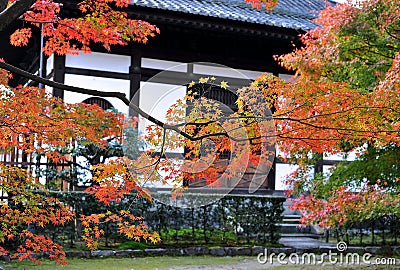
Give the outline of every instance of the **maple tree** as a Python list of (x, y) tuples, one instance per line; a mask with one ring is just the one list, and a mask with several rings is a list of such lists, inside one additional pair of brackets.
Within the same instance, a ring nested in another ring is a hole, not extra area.
[[(398, 30), (399, 26), (399, 3), (395, 0), (388, 1), (373, 0), (364, 1), (361, 8), (346, 4), (327, 6), (316, 21), (319, 26), (302, 36), (303, 46), (292, 53), (276, 58), (286, 67), (297, 74), (289, 83), (270, 75), (264, 75), (250, 85), (237, 91), (237, 111), (226, 111), (223, 105), (208, 98), (194, 89), (169, 109), (166, 124), (152, 117), (133, 105), (121, 93), (107, 93), (59, 84), (17, 69), (5, 63), (0, 63), (0, 67), (53, 87), (93, 95), (118, 97), (156, 125), (148, 127), (147, 141), (151, 144), (150, 149), (137, 155), (120, 157), (92, 166), (94, 184), (87, 190), (104, 203), (117, 203), (132, 191), (147, 199), (151, 199), (151, 193), (142, 186), (147, 182), (172, 180), (178, 196), (185, 191), (184, 180), (204, 179), (210, 186), (236, 185), (247, 170), (259, 173), (268, 171), (274, 151), (275, 137), (285, 159), (295, 161), (302, 167), (293, 175), (291, 194), (301, 195), (293, 203), (295, 208), (304, 212), (303, 221), (333, 227), (351, 220), (359, 220), (386, 213), (391, 214), (398, 212), (398, 175), (388, 174), (385, 178), (380, 174), (364, 182), (365, 175), (353, 175), (353, 179), (359, 179), (357, 193), (349, 189), (349, 175), (337, 177), (341, 167), (330, 179), (306, 177), (309, 166), (314, 160), (309, 158), (310, 153), (335, 153), (357, 149), (367, 144), (376, 157), (384, 152), (397, 153), (399, 124), (399, 72), (400, 63)], [(33, 87), (7, 88), (9, 73), (1, 69), (2, 99), (2, 136), (0, 142), (3, 149), (17, 148), (31, 154), (41, 154), (54, 162), (69, 162), (67, 153), (59, 150), (77, 141), (85, 145), (92, 144), (103, 149), (107, 148), (107, 138), (123, 139), (122, 127), (135, 127), (135, 119), (126, 121), (119, 115), (102, 111), (98, 107), (80, 104), (69, 105), (47, 95), (44, 90)], [(78, 49), (89, 52), (91, 43), (101, 43), (107, 50), (112, 45), (126, 45), (129, 41), (147, 42), (148, 38), (158, 33), (158, 29), (147, 22), (132, 20), (120, 9), (128, 5), (129, 1), (118, 0), (84, 1), (78, 5), (83, 17), (75, 18), (59, 18), (60, 4), (53, 1), (26, 1), (20, 0), (1, 5), (5, 10), (0, 15), (1, 27), (23, 14), (23, 19), (35, 26), (43, 25), (43, 33), (47, 41), (44, 48), (46, 54), (76, 53)], [(15, 167), (3, 167), (0, 186), (10, 194), (10, 203), (1, 205), (2, 215), (8, 219), (0, 233), (0, 244), (18, 237), (21, 244), (14, 256), (33, 259), (32, 252), (49, 251), (55, 259), (64, 262), (62, 247), (28, 230), (28, 223), (61, 225), (74, 217), (73, 211), (57, 200), (50, 200), (42, 193), (32, 192), (38, 189), (46, 191), (29, 171)], [(85, 228), (84, 238), (90, 248), (95, 248), (103, 232), (97, 225), (102, 222), (113, 222), (118, 224), (120, 232), (133, 239), (144, 238), (154, 242), (159, 241), (158, 235), (147, 231), (142, 220), (126, 212), (108, 213), (80, 217)], [(18, 47), (26, 44), (31, 35), (31, 29), (27, 27), (16, 31), (11, 37), (10, 42)], [(178, 164), (176, 159), (163, 157), (167, 149), (175, 149), (186, 146), (186, 161)], [(228, 82), (217, 83), (215, 78), (203, 78), (189, 86), (199, 85), (206, 90), (215, 86), (226, 89)], [(257, 7), (273, 8), (278, 1), (250, 1)], [(254, 178), (249, 185), (256, 189), (262, 184)], [(393, 159), (389, 157), (385, 163), (393, 165)], [(8, 253), (4, 247), (0, 245), (0, 252)], [(366, 159), (368, 153), (360, 153)], [(47, 204), (55, 207), (42, 207)]]
[(245, 2), (250, 3), (251, 3), (254, 8), (261, 9), (262, 6), (268, 10), (272, 11), (278, 4), (279, 0), (245, 0)]
[[(269, 92), (276, 93), (279, 97), (274, 116), (278, 130), (278, 142), (286, 160), (297, 162), (302, 167), (292, 174), (288, 182), (292, 186), (287, 194), (300, 196), (292, 200), (293, 208), (301, 211), (304, 215), (302, 221), (307, 224), (317, 224), (323, 227), (332, 228), (386, 215), (398, 215), (399, 205), (399, 172), (397, 163), (399, 150), (399, 76), (400, 42), (398, 30), (400, 26), (398, 0), (388, 1), (373, 0), (360, 2), (358, 6), (347, 3), (326, 7), (315, 21), (317, 27), (306, 32), (301, 38), (304, 45), (290, 53), (276, 58), (281, 64), (296, 74), (292, 81), (270, 88)], [(347, 153), (351, 151), (356, 152), (359, 157), (354, 163), (340, 163), (329, 178), (320, 174), (310, 177), (309, 173), (315, 164), (317, 158), (324, 154)], [(267, 78), (260, 78), (257, 83), (263, 88), (271, 81)]]
[[(39, 160), (43, 157), (55, 165), (60, 164), (79, 165), (71, 160), (71, 148), (77, 145), (97, 148), (100, 152), (108, 151), (109, 142), (114, 139), (121, 141), (126, 134), (121, 131), (125, 128), (135, 129), (136, 121), (111, 112), (105, 112), (98, 107), (82, 104), (66, 104), (46, 93), (45, 89), (19, 86), (13, 89), (7, 85), (12, 72), (43, 84), (75, 92), (99, 96), (113, 96), (132, 106), (123, 94), (112, 92), (103, 92), (65, 85), (44, 79), (0, 61), (1, 107), (2, 112), (0, 145), (4, 152), (16, 150)], [(48, 192), (41, 182), (39, 174), (14, 164), (1, 167), (1, 189), (8, 194), (8, 200), (1, 202), (2, 224), (0, 232), (0, 254), (7, 254), (12, 251), (15, 258), (32, 260), (40, 263), (33, 255), (39, 252), (46, 252), (53, 259), (62, 264), (66, 263), (63, 248), (48, 237), (37, 234), (30, 226), (44, 227), (49, 225), (60, 226), (78, 217), (84, 229), (84, 239), (90, 249), (96, 249), (100, 238), (104, 233), (99, 224), (112, 223), (116, 224), (120, 233), (135, 240), (144, 239), (154, 242), (159, 242), (158, 233), (150, 233), (141, 218), (124, 211), (117, 213), (108, 212), (76, 217), (73, 207), (48, 196)], [(144, 21), (129, 19), (123, 9), (129, 5), (130, 1), (124, 0), (86, 0), (77, 4), (82, 16), (75, 18), (60, 18), (62, 5), (54, 1), (15, 0), (17, 1), (0, 1), (0, 6), (2, 10), (0, 14), (1, 30), (6, 29), (14, 19), (20, 18), (26, 22), (23, 28), (16, 30), (10, 37), (10, 44), (17, 46), (26, 46), (32, 36), (32, 27), (39, 27), (46, 40), (43, 49), (44, 54), (75, 54), (79, 51), (90, 52), (91, 43), (101, 43), (107, 50), (113, 45), (125, 45), (132, 41), (146, 43), (148, 39), (159, 32), (158, 28)], [(142, 183), (173, 178), (178, 188), (183, 178), (178, 176), (182, 170), (176, 169), (174, 161), (158, 157), (150, 150), (141, 153), (139, 157), (135, 153), (113, 159), (108, 162), (96, 164), (90, 169), (93, 173), (92, 185), (87, 191), (106, 204), (117, 203), (127, 194), (136, 191), (138, 196), (151, 200), (150, 192), (143, 187)], [(190, 142), (183, 138), (199, 142), (203, 138), (219, 136), (221, 127), (214, 124), (208, 126), (208, 134), (203, 134), (207, 129), (198, 134), (187, 132), (182, 125), (175, 125), (175, 121), (164, 123), (148, 115), (139, 108), (133, 107), (136, 111), (162, 128), (150, 142), (155, 144), (158, 136), (164, 134), (161, 143), (164, 149), (166, 136), (182, 136), (167, 142), (176, 142), (173, 148)], [(222, 139), (221, 151), (232, 149), (226, 139)], [(166, 179), (153, 172), (161, 169), (169, 173)], [(213, 108), (219, 110), (215, 104), (197, 104), (208, 109)], [(231, 133), (240, 136), (240, 132), (236, 131), (237, 124), (231, 124)], [(258, 157), (251, 159), (254, 164), (260, 163)], [(270, 8), (269, 1), (265, 1), (265, 7)], [(227, 83), (223, 82), (220, 86), (227, 88)], [(260, 150), (262, 143), (252, 151)], [(240, 163), (242, 159), (237, 156), (236, 163)], [(9, 250), (11, 242), (16, 247)], [(180, 110), (170, 111), (174, 114)], [(238, 174), (234, 170), (230, 174)], [(194, 153), (197, 148), (192, 146)], [(216, 176), (215, 171), (211, 178)], [(222, 136), (227, 136), (226, 131)]]
[[(120, 137), (123, 123), (122, 116), (111, 112), (105, 112), (100, 107), (81, 104), (70, 105), (46, 93), (44, 89), (33, 87), (18, 87), (14, 89), (8, 88), (1, 89), (1, 147), (5, 152), (19, 150), (28, 155), (39, 156), (45, 156), (50, 163), (59, 164), (70, 161), (69, 152), (60, 149), (71, 149), (76, 143), (85, 144), (95, 144), (104, 149), (107, 147), (107, 139), (111, 136)], [(61, 226), (76, 217), (73, 208), (48, 195), (46, 189), (40, 181), (39, 176), (15, 164), (9, 166), (1, 165), (1, 171), (0, 184), (2, 191), (8, 193), (8, 201), (1, 203), (2, 226), (0, 232), (1, 253), (8, 254), (2, 243), (14, 242), (20, 243), (13, 256), (21, 260), (27, 258), (35, 260), (31, 255), (38, 252), (49, 252), (51, 259), (55, 259), (60, 263), (65, 263), (65, 254), (61, 246), (55, 243), (48, 237), (36, 234), (29, 229), (29, 224), (33, 224), (37, 227), (44, 227), (48, 225)], [(109, 213), (107, 217), (120, 226), (120, 232), (130, 238), (142, 237), (156, 242), (158, 238), (157, 234), (147, 232), (146, 227), (138, 218), (124, 213), (120, 214), (127, 217), (118, 219), (116, 214)], [(95, 244), (91, 237), (89, 231), (94, 230), (95, 226), (87, 227), (88, 234), (85, 239), (90, 247)], [(82, 217), (83, 225), (89, 224), (93, 217)], [(125, 222), (128, 217), (131, 223)], [(99, 214), (98, 218), (106, 214)]]
[(145, 138), (152, 146), (149, 153), (158, 152), (161, 157), (168, 151), (175, 150), (185, 146), (184, 161), (179, 164), (179, 159), (167, 158), (154, 158), (154, 164), (167, 175), (164, 180), (174, 179), (173, 190), (175, 195), (185, 190), (184, 181), (198, 181), (203, 182), (202, 186), (233, 188), (242, 182), (245, 173), (262, 174), (260, 178), (247, 179), (251, 192), (255, 191), (263, 184), (266, 175), (271, 167), (275, 151), (275, 127), (271, 117), (271, 111), (267, 103), (259, 94), (257, 88), (238, 90), (236, 100), (237, 108), (233, 109), (213, 98), (212, 93), (227, 91), (228, 83), (224, 81), (217, 83), (218, 79), (214, 77), (205, 77), (196, 82), (189, 83), (187, 93), (183, 100), (178, 100), (176, 104), (171, 106), (166, 115), (167, 125), (178, 127), (188, 135), (187, 138), (173, 131), (165, 130), (162, 126), (156, 125), (149, 126)]
[[(104, 111), (97, 106), (82, 104), (66, 104), (62, 101), (49, 95), (44, 89), (19, 86), (13, 89), (7, 85), (12, 74), (2, 68), (0, 75), (1, 95), (1, 130), (0, 147), (5, 154), (16, 151), (39, 160), (44, 156), (48, 163), (77, 165), (71, 158), (71, 151), (76, 145), (93, 146), (106, 152), (112, 139), (119, 140), (123, 137), (124, 119), (122, 115)], [(147, 239), (153, 242), (159, 241), (158, 233), (150, 233), (141, 219), (126, 212), (114, 213), (101, 213), (85, 216), (75, 217), (74, 207), (51, 197), (43, 184), (38, 171), (21, 167), (17, 164), (1, 165), (0, 188), (7, 196), (7, 200), (1, 202), (0, 253), (3, 255), (13, 251), (12, 257), (22, 260), (27, 258), (40, 263), (33, 254), (40, 252), (48, 253), (50, 259), (55, 259), (58, 263), (65, 264), (65, 254), (62, 247), (47, 236), (40, 235), (31, 227), (61, 226), (79, 217), (85, 229), (84, 239), (90, 249), (96, 248), (98, 240), (104, 232), (98, 229), (98, 223), (112, 222), (118, 226), (121, 234), (132, 239)], [(84, 1), (79, 3), (79, 8), (83, 15), (78, 18), (59, 18), (61, 4), (53, 1), (19, 1), (1, 1), (2, 12), (0, 16), (2, 30), (15, 19), (22, 15), (22, 19), (34, 27), (42, 27), (42, 35), (47, 38), (43, 50), (47, 55), (73, 53), (82, 50), (88, 52), (91, 43), (101, 43), (107, 50), (112, 45), (125, 45), (130, 41), (146, 43), (148, 38), (160, 32), (155, 26), (143, 21), (129, 19), (120, 8), (127, 7), (130, 1)], [(15, 31), (10, 38), (11, 44), (17, 46), (26, 45), (33, 32), (29, 26)], [(18, 69), (2, 61), (3, 67), (13, 72), (20, 72), (28, 78), (36, 78), (36, 76)], [(135, 180), (131, 178), (130, 185), (126, 185), (127, 192), (141, 189)], [(112, 162), (104, 167), (104, 171), (115, 169)], [(101, 200), (107, 203), (106, 195), (101, 196), (97, 193)], [(91, 94), (101, 94), (100, 92), (88, 90)], [(116, 97), (125, 97), (118, 93)], [(129, 120), (132, 126), (135, 121)]]
[[(38, 27), (43, 24), (41, 33), (46, 40), (43, 50), (45, 54), (50, 55), (54, 53), (61, 54), (76, 54), (80, 50), (86, 52), (90, 52), (90, 46), (91, 42), (100, 43), (109, 50), (111, 45), (125, 45), (130, 41), (146, 43), (149, 37), (153, 36), (159, 32), (158, 28), (144, 21), (129, 19), (126, 13), (112, 7), (113, 4), (118, 8), (127, 7), (131, 1), (123, 0), (112, 1), (108, 0), (94, 1), (89, 0), (80, 2), (77, 6), (82, 13), (82, 16), (77, 18), (61, 18), (59, 15), (62, 3), (51, 1), (34, 1), (32, 6), (23, 14), (23, 19), (27, 22)], [(26, 45), (32, 34), (32, 28), (26, 27), (16, 30), (10, 37), (11, 44), (17, 46)]]

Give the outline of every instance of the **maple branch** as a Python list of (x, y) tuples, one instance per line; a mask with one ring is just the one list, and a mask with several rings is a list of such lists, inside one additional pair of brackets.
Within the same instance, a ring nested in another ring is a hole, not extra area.
[[(360, 50), (362, 53), (363, 49), (368, 49), (368, 52), (371, 53), (381, 56), (390, 60), (394, 59), (393, 58), (392, 56), (388, 55), (385, 54), (378, 51), (372, 50), (371, 51), (371, 47), (378, 48), (379, 48), (379, 46), (375, 44), (371, 43), (367, 40), (365, 40), (366, 46), (362, 46), (349, 49), (349, 51), (353, 51), (355, 55), (359, 54)], [(388, 47), (387, 45), (386, 47)], [(385, 64), (384, 62), (383, 64)]]
[[(316, 115), (304, 118), (282, 117), (274, 117), (272, 118), (268, 117), (265, 119), (262, 117), (246, 117), (254, 120), (261, 119), (266, 120), (284, 121), (288, 121), (297, 122), (305, 126), (308, 126), (320, 130), (334, 130), (338, 132), (346, 132), (345, 135), (350, 136), (357, 136), (353, 133), (396, 133), (400, 131), (396, 130), (387, 130), (383, 129), (375, 130), (366, 130), (350, 128), (338, 127), (322, 126), (311, 123), (306, 121), (319, 117), (345, 113), (345, 112), (350, 111), (357, 108), (385, 108), (383, 107), (367, 107), (357, 106), (344, 111), (337, 111), (325, 114), (320, 115)], [(193, 141), (197, 140), (201, 140), (212, 137), (224, 136), (234, 141), (238, 142), (247, 140), (251, 140), (263, 138), (267, 138), (274, 137), (275, 135), (265, 136), (259, 136), (243, 139), (233, 137), (228, 134), (236, 129), (232, 129), (225, 132), (220, 132), (202, 135), (193, 137)], [(209, 122), (200, 123), (194, 122), (186, 123), (183, 125), (205, 126), (217, 122), (215, 121), (207, 121)], [(306, 138), (312, 140), (321, 140), (321, 138)], [(281, 136), (283, 134), (275, 134), (276, 136), (285, 138)], [(255, 122), (251, 122), (244, 125), (247, 126)], [(244, 118), (240, 116), (236, 118)], [(307, 139), (305, 138), (297, 138), (300, 139)], [(393, 108), (387, 108), (393, 110)], [(328, 140), (327, 138), (322, 140)]]
[(136, 105), (130, 102), (126, 97), (125, 93), (115, 92), (106, 92), (77, 87), (64, 84), (52, 81), (33, 74), (18, 68), (14, 66), (4, 62), (0, 62), (0, 68), (4, 69), (22, 76), (29, 79), (43, 84), (49, 86), (72, 92), (102, 97), (113, 97), (118, 99), (122, 101), (126, 105), (133, 109), (134, 111), (153, 123), (165, 129), (169, 129), (174, 131), (186, 138), (190, 140), (197, 140), (187, 133), (181, 130), (176, 126), (167, 124), (157, 119), (145, 112)]
[[(228, 132), (221, 132), (199, 136), (193, 136), (179, 129), (179, 125), (169, 125), (153, 117), (145, 112), (136, 105), (131, 103), (127, 98), (125, 94), (118, 92), (106, 92), (77, 87), (63, 84), (40, 77), (4, 62), (0, 62), (0, 67), (11, 72), (15, 73), (37, 82), (53, 87), (72, 92), (103, 97), (113, 97), (118, 99), (131, 108), (136, 112), (153, 123), (165, 129), (169, 129), (174, 131), (186, 138), (192, 141), (199, 141), (211, 137), (226, 136), (235, 141), (242, 141), (243, 139), (234, 138), (229, 136)], [(348, 128), (344, 128), (320, 126), (303, 121), (309, 118), (299, 119), (288, 117), (274, 117), (273, 120), (281, 120), (292, 121), (318, 129), (323, 129), (353, 132), (370, 132), (372, 131), (350, 129)], [(388, 132), (394, 133), (399, 131), (380, 130), (371, 132), (375, 133)], [(194, 122), (196, 123), (188, 123), (191, 125), (202, 124)], [(316, 117), (319, 115), (311, 117), (312, 118)], [(244, 118), (240, 116), (237, 118)], [(202, 123), (207, 124), (211, 123)]]
[[(388, 28), (386, 28), (384, 29), (387, 34), (394, 39), (397, 40), (399, 37), (389, 31)], [(389, 46), (388, 44), (387, 46)], [(392, 45), (391, 47), (393, 47)]]
[(166, 140), (166, 131), (164, 128), (163, 132), (163, 136), (161, 148), (160, 147), (160, 152), (156, 152), (155, 154), (159, 156), (158, 157), (157, 160), (150, 164), (146, 165), (142, 167), (137, 168), (135, 169), (140, 170), (155, 166), (155, 169), (153, 170), (156, 170), (161, 160), (161, 158), (165, 155), (163, 154)]
[[(390, 110), (394, 112), (396, 112), (398, 111), (394, 108), (389, 107), (385, 106), (353, 106), (355, 107), (351, 107), (345, 110), (337, 111), (335, 111), (327, 113), (318, 114), (311, 116), (302, 118), (298, 118), (298, 120), (302, 120), (302, 121), (306, 120), (310, 120), (315, 118), (322, 117), (330, 116), (335, 115), (342, 114), (345, 116), (349, 116), (346, 114), (345, 113), (353, 111), (357, 109), (375, 109), (379, 110), (384, 109)], [(279, 119), (279, 117), (274, 117), (274, 119)]]
[[(4, 30), (7, 27), (15, 20), (26, 12), (36, 1), (37, 0), (17, 0), (11, 5), (7, 8), (1, 11), (0, 16), (0, 31)], [(8, 1), (1, 0), (0, 4), (2, 8), (3, 7), (3, 3)]]
[(274, 118), (271, 114), (271, 116), (262, 117), (264, 116), (240, 116), (242, 115), (237, 116), (221, 117), (215, 120), (210, 120), (206, 122), (195, 122), (199, 120), (204, 120), (204, 118), (200, 118), (196, 119), (193, 121), (186, 122), (174, 125), (177, 127), (182, 127), (193, 126), (197, 127), (206, 126), (214, 123), (218, 123), (222, 120), (237, 120), (241, 121), (248, 120), (260, 120), (269, 121), (274, 120)]
[(397, 133), (400, 131), (398, 130), (388, 130), (380, 129), (373, 131), (375, 130), (366, 130), (350, 128), (339, 127), (323, 126), (318, 125), (303, 121), (302, 119), (298, 119), (290, 117), (284, 117), (280, 118), (275, 118), (275, 120), (290, 121), (297, 122), (304, 125), (309, 126), (316, 129), (330, 130), (341, 131), (360, 132), (361, 133)]
[(200, 135), (202, 136), (193, 137), (192, 141), (201, 140), (211, 137), (216, 137), (223, 136), (228, 138), (233, 141), (237, 142), (250, 141), (250, 142), (257, 139), (264, 138), (271, 138), (275, 137), (275, 134), (266, 135), (260, 136), (251, 137), (243, 138), (237, 138), (229, 135), (229, 133), (233, 132), (234, 131), (251, 125), (255, 123), (257, 123), (257, 121), (252, 122), (246, 123), (245, 124), (239, 127), (236, 127), (232, 129), (228, 130), (224, 132), (219, 132), (207, 134)]
[(77, 87), (63, 84), (46, 79), (30, 73), (14, 66), (4, 62), (0, 62), (0, 68), (7, 70), (25, 77), (31, 80), (53, 87), (68, 91), (85, 94), (90, 95), (105, 97), (114, 97), (119, 99), (129, 106), (131, 102), (127, 99), (125, 94), (118, 92), (105, 92)]
[(9, 0), (0, 0), (0, 12), (1, 12), (7, 7), (8, 1)]

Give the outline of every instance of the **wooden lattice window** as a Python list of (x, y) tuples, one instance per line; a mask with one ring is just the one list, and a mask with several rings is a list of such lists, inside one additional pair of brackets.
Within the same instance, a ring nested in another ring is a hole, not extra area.
[(94, 105), (92, 104), (96, 104), (103, 109), (106, 110), (113, 108), (113, 105), (108, 101), (102, 98), (96, 97), (92, 97), (83, 101), (83, 103)]

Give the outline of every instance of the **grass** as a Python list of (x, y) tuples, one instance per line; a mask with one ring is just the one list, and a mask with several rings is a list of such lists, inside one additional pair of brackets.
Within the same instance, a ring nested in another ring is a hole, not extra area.
[[(394, 267), (396, 266), (338, 266), (340, 265), (333, 266), (329, 266), (325, 265), (324, 264), (323, 269), (326, 270), (355, 270), (353, 269), (362, 270), (373, 270), (394, 269), (399, 269)], [(273, 267), (273, 270), (287, 270), (285, 269), (292, 270), (318, 270), (322, 269), (322, 267), (320, 266), (276, 266), (278, 267)]]
[(357, 266), (323, 265), (325, 266), (317, 265), (283, 265), (275, 264), (271, 266), (265, 265), (265, 268), (258, 264), (255, 257), (244, 256), (228, 257), (194, 256), (196, 257), (185, 256), (181, 257), (164, 256), (160, 257), (130, 258), (114, 258), (92, 259), (85, 259), (73, 258), (69, 259), (67, 266), (58, 266), (52, 261), (44, 260), (41, 265), (34, 265), (30, 262), (26, 261), (21, 262), (15, 261), (8, 263), (0, 262), (0, 268), (5, 270), (12, 269), (53, 270), (61, 269), (64, 270), (98, 270), (102, 269), (113, 270), (145, 270), (162, 269), (180, 267), (189, 267), (202, 266), (202, 270), (204, 266), (213, 266), (213, 269), (218, 269), (218, 266), (225, 265), (231, 265), (240, 264), (241, 268), (233, 268), (236, 269), (243, 269), (244, 266), (247, 269), (266, 269), (283, 270), (287, 269), (292, 270), (318, 270), (322, 268), (329, 270), (339, 269), (342, 270), (358, 269), (369, 270), (394, 269), (394, 266)]
[[(239, 263), (244, 261), (246, 257), (220, 257), (200, 256), (192, 257), (188, 256), (180, 257), (163, 256), (163, 257), (130, 258), (115, 258), (93, 259), (69, 258), (67, 266), (58, 266), (55, 262), (47, 260), (43, 260), (41, 265), (35, 265), (31, 262), (27, 261), (19, 262), (15, 261), (8, 263), (0, 262), (0, 266), (3, 266), (4, 270), (13, 269), (51, 270), (63, 269), (64, 270), (98, 270), (102, 269), (113, 270), (127, 270), (138, 269), (143, 270), (162, 269), (183, 266), (187, 267), (192, 266), (213, 266)], [(252, 261), (256, 259), (251, 256)]]

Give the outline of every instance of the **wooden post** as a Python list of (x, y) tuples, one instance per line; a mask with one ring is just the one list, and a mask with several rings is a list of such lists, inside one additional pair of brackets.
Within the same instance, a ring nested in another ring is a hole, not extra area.
[(323, 173), (323, 154), (319, 154), (318, 152), (318, 155), (320, 155), (320, 158), (318, 158), (315, 164), (314, 171), (314, 175), (318, 173)]
[[(131, 65), (129, 69), (130, 87), (130, 96), (129, 98), (131, 102), (132, 103), (138, 106), (139, 106), (140, 94), (139, 90), (140, 88), (141, 76), (142, 78), (141, 71), (141, 61), (142, 59), (141, 50), (136, 48), (132, 50), (131, 59)], [(139, 115), (130, 108), (129, 109), (129, 115), (132, 116), (137, 116)]]
[[(66, 57), (64, 56), (54, 55), (54, 80), (55, 82), (64, 83), (65, 81), (65, 67)], [(56, 88), (53, 88), (53, 96), (58, 97), (62, 99), (64, 98), (64, 90)]]

